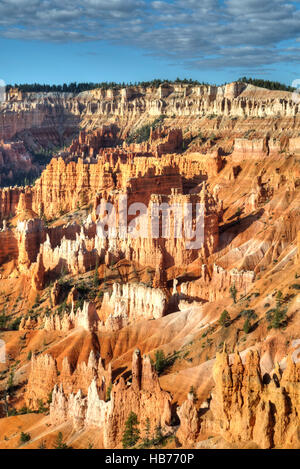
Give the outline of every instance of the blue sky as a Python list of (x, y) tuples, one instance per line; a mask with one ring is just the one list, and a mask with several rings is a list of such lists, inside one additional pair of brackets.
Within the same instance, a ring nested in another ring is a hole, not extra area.
[(29, 0), (0, 0), (0, 48), (2, 57), (0, 69), (0, 78), (9, 83), (60, 83), (74, 81), (120, 81), (131, 82), (161, 78), (187, 77), (217, 84), (232, 81), (242, 75), (282, 81), (288, 84), (300, 77), (300, 2), (285, 0), (165, 0), (161, 1), (139, 0)]

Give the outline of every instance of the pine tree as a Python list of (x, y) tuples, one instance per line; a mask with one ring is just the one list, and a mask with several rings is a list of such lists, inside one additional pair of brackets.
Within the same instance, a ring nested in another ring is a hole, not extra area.
[(279, 308), (281, 307), (276, 307), (273, 313), (272, 321), (271, 324), (272, 328), (278, 329), (284, 326), (286, 322), (286, 310)]
[(98, 264), (98, 260), (97, 258), (95, 269), (94, 277), (93, 281), (94, 287), (98, 287), (100, 282), (99, 279)]
[(235, 284), (231, 286), (229, 290), (229, 291), (234, 302), (236, 305), (237, 300), (236, 302), (237, 296), (237, 290), (235, 286)]
[(247, 334), (250, 332), (251, 328), (250, 318), (249, 320), (248, 316), (245, 321), (243, 327), (243, 329), (246, 335)]
[(106, 402), (109, 401), (110, 401), (111, 397), (112, 384), (111, 381), (106, 391)]
[(29, 433), (21, 432), (20, 438), (20, 442), (21, 444), (30, 441), (31, 437)]
[(123, 435), (122, 441), (123, 447), (124, 449), (132, 447), (136, 444), (140, 437), (140, 432), (138, 428), (137, 427), (139, 423), (137, 417), (137, 416), (132, 410), (125, 424), (125, 429)]
[(166, 367), (167, 361), (164, 352), (161, 350), (157, 350), (155, 353), (155, 360), (156, 360), (155, 364), (155, 368), (158, 374), (161, 374), (165, 367)]
[(68, 444), (63, 443), (63, 436), (62, 432), (59, 432), (58, 434), (53, 448), (56, 449), (71, 449), (66, 445)]
[(229, 314), (227, 310), (224, 310), (221, 315), (219, 320), (219, 324), (226, 327), (230, 325), (231, 319)]
[(155, 446), (162, 444), (164, 440), (164, 435), (163, 437), (161, 425), (157, 425), (156, 429), (155, 430), (155, 436), (153, 441)]
[(147, 416), (145, 430), (145, 435), (144, 444), (145, 446), (149, 446), (150, 444), (150, 420)]
[(7, 394), (10, 395), (12, 394), (14, 386), (14, 373), (12, 370), (11, 372), (8, 379), (7, 386)]
[(276, 307), (279, 308), (280, 308), (283, 303), (283, 295), (281, 291), (279, 290), (276, 295)]

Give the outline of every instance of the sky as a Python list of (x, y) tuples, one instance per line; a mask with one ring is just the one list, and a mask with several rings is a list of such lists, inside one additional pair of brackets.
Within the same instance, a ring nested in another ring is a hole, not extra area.
[(219, 84), (236, 80), (240, 75), (279, 81), (291, 85), (293, 81), (300, 78), (300, 2), (285, 0), (159, 0), (0, 0), (0, 78), (7, 83), (41, 83), (58, 84), (73, 82), (99, 82), (103, 81), (134, 82), (159, 78), (163, 79), (190, 78), (201, 81)]

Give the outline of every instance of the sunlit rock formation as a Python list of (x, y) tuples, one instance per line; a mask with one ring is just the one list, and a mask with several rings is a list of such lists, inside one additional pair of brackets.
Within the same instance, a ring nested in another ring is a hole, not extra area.
[(81, 393), (66, 395), (62, 387), (55, 386), (53, 393), (53, 398), (50, 408), (50, 415), (51, 423), (56, 425), (70, 420), (75, 429), (91, 427), (97, 427), (103, 430), (104, 447), (112, 448), (121, 443), (126, 421), (131, 411), (137, 415), (141, 428), (145, 428), (146, 420), (149, 419), (151, 432), (158, 426), (164, 427), (170, 424), (171, 416), (171, 398), (169, 394), (161, 390), (157, 375), (152, 367), (149, 357), (141, 357), (140, 351), (136, 350), (133, 355), (132, 366), (132, 382), (130, 386), (126, 385), (122, 376), (118, 383), (113, 385), (110, 395), (110, 400), (105, 401), (99, 397), (99, 388), (94, 377), (90, 385), (86, 397)]

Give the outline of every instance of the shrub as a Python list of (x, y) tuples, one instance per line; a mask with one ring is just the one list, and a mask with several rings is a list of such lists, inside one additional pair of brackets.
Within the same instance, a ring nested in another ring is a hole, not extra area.
[(111, 397), (112, 383), (110, 383), (106, 391), (106, 401), (108, 401), (112, 398)]
[(94, 287), (98, 287), (100, 283), (99, 277), (98, 266), (98, 260), (97, 260), (95, 268), (94, 278), (93, 279), (93, 283)]
[(2, 313), (0, 316), (0, 329), (5, 329), (6, 327), (6, 325), (9, 319), (6, 315)]
[(249, 318), (247, 317), (245, 321), (243, 327), (243, 329), (246, 335), (247, 334), (250, 332), (251, 328), (251, 323)]
[(231, 319), (229, 314), (227, 310), (224, 310), (221, 315), (219, 320), (219, 324), (226, 327), (230, 325)]
[(48, 409), (45, 407), (43, 402), (42, 399), (39, 399), (38, 402), (38, 413), (43, 413), (47, 412)]
[(20, 321), (21, 323), (21, 318), (16, 318), (9, 326), (9, 330), (15, 331), (19, 329)]
[(12, 370), (11, 372), (8, 379), (7, 386), (7, 392), (10, 396), (11, 395), (13, 391), (14, 385), (13, 380), (14, 382), (14, 373)]
[(126, 143), (130, 144), (133, 143), (141, 143), (148, 140), (150, 136), (151, 129), (155, 129), (156, 128), (163, 122), (166, 117), (167, 116), (162, 115), (156, 119), (151, 123), (153, 124), (147, 124), (141, 127), (134, 132), (129, 135), (126, 140)]
[(144, 438), (143, 442), (145, 446), (149, 446), (151, 442), (150, 437), (150, 420), (147, 416), (145, 430), (145, 440)]
[(158, 425), (155, 430), (155, 435), (153, 441), (153, 445), (157, 446), (162, 444), (164, 440), (164, 436), (163, 436), (161, 427), (162, 426)]
[(276, 308), (270, 309), (266, 314), (266, 318), (269, 323), (269, 328), (272, 329), (270, 328), (278, 329), (285, 326), (286, 324), (286, 314), (287, 310), (282, 308), (283, 307), (277, 305)]
[(26, 406), (24, 406), (20, 409), (19, 414), (22, 415), (27, 414), (31, 412), (31, 410)]
[(142, 441), (143, 442), (139, 444), (138, 449), (144, 449), (149, 448), (152, 444), (153, 446), (153, 441), (150, 437), (150, 429), (151, 427), (150, 420), (147, 416), (144, 432), (145, 432), (145, 436)]
[(155, 353), (155, 368), (158, 374), (161, 374), (164, 369), (166, 368), (167, 364), (167, 360), (163, 351), (161, 350), (157, 350)]
[(235, 216), (238, 222), (240, 222), (240, 218), (242, 214), (242, 210), (239, 206), (234, 216)]
[(27, 433), (21, 432), (20, 439), (20, 443), (25, 443), (29, 441), (30, 441), (31, 437), (29, 433)]
[(255, 310), (251, 309), (246, 309), (241, 311), (241, 316), (246, 318), (250, 320), (253, 319), (254, 321), (257, 317), (256, 312), (255, 314)]
[(276, 307), (278, 308), (283, 304), (284, 300), (282, 292), (279, 290), (276, 295)]

